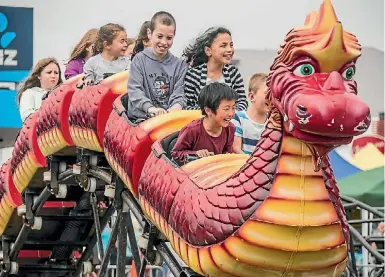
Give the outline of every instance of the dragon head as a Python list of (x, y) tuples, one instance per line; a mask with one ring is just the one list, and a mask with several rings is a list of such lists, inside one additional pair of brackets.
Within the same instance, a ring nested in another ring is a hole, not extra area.
[(283, 118), (284, 131), (309, 145), (313, 152), (322, 152), (318, 157), (323, 156), (334, 147), (351, 142), (353, 136), (361, 134), (367, 130), (371, 121), (369, 107), (357, 97), (357, 85), (354, 79), (356, 69), (355, 65), (358, 58), (361, 54), (361, 47), (354, 35), (343, 30), (342, 24), (338, 20), (330, 0), (324, 0), (318, 12), (312, 12), (306, 19), (304, 26), (291, 30), (287, 35), (284, 43), (281, 47), (271, 68), (271, 72), (268, 79), (268, 98), (272, 107), (276, 107)]

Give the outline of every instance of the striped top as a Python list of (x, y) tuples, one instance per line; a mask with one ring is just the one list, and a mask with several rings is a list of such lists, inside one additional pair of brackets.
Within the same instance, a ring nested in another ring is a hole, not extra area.
[(232, 122), (236, 127), (235, 136), (242, 137), (242, 145), (241, 150), (246, 154), (251, 154), (254, 150), (261, 136), (261, 135), (265, 128), (265, 123), (258, 123), (249, 118), (245, 111), (237, 111), (233, 119), (232, 118)]
[[(195, 110), (200, 109), (198, 101), (198, 97), (201, 90), (207, 83), (207, 62), (196, 67), (190, 68), (188, 70), (185, 79), (185, 95), (187, 102), (186, 109), (191, 110)], [(238, 95), (238, 99), (236, 102), (236, 109), (241, 111), (247, 109), (248, 104), (245, 92), (243, 79), (237, 67), (233, 65), (223, 65), (223, 77), (225, 84), (232, 88)]]

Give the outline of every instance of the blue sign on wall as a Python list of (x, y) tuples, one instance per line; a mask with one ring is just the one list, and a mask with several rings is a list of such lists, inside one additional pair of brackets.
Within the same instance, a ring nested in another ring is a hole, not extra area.
[[(10, 7), (0, 6), (0, 105), (2, 106), (0, 120), (0, 128), (9, 127), (21, 127), (21, 121), (15, 102), (15, 92), (18, 88), (18, 84), (27, 77), (33, 65), (33, 8), (28, 8)], [(5, 110), (8, 114), (3, 114)]]

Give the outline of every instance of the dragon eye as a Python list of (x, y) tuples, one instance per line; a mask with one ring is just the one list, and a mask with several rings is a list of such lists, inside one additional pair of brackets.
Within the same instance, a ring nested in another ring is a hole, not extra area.
[(315, 70), (313, 66), (309, 63), (304, 63), (306, 64), (302, 64), (296, 67), (293, 72), (295, 76), (305, 77), (313, 75), (315, 72)]
[(342, 77), (347, 80), (352, 80), (355, 74), (355, 71), (353, 67), (352, 66), (350, 67), (343, 71), (345, 72), (342, 73)]

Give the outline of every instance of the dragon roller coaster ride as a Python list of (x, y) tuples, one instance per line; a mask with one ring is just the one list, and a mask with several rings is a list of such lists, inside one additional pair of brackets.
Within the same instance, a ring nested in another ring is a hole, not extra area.
[[(77, 89), (75, 85), (82, 76), (69, 80), (47, 94), (40, 109), (26, 120), (17, 138), (11, 159), (1, 166), (0, 183), (1, 276), (79, 276), (88, 274), (98, 265), (98, 276), (105, 276), (112, 249), (119, 239), (117, 269), (118, 276), (124, 276), (127, 238), (131, 246), (135, 269), (139, 276), (143, 276), (147, 265), (166, 263), (175, 276), (268, 277), (282, 276), (295, 277), (340, 276), (348, 268), (355, 270), (349, 257), (350, 233), (359, 236), (349, 225), (327, 153), (334, 148), (350, 142), (353, 137), (366, 131), (370, 123), (370, 109), (357, 97), (357, 85), (353, 78), (356, 61), (361, 54), (361, 49), (355, 36), (343, 29), (329, 0), (325, 0), (317, 12), (312, 12), (306, 19), (304, 26), (290, 30), (272, 66), (268, 81), (268, 98), (271, 112), (266, 128), (252, 155), (227, 154), (203, 158), (180, 167), (171, 160), (170, 153), (181, 128), (193, 120), (202, 117), (200, 111), (179, 111), (149, 119), (136, 125), (126, 117), (128, 71), (105, 78), (101, 83)], [(116, 209), (118, 214), (106, 252), (101, 241), (101, 232)], [(143, 227), (143, 233), (137, 245), (133, 229), (131, 213)], [(346, 205), (373, 209), (350, 199)], [(372, 254), (383, 261), (384, 255), (371, 248)], [(383, 212), (372, 210), (382, 220)]]

